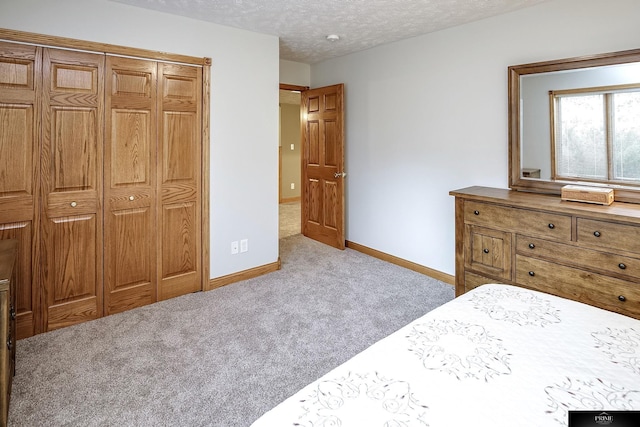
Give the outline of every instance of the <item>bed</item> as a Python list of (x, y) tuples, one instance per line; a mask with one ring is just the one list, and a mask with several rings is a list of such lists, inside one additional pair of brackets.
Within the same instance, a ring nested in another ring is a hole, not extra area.
[(640, 411), (640, 320), (551, 295), (508, 285), (489, 284), (481, 286), (432, 311), (378, 342), (301, 390), (262, 416), (251, 427), (298, 426), (312, 427), (413, 426), (567, 426), (570, 410), (599, 411)]

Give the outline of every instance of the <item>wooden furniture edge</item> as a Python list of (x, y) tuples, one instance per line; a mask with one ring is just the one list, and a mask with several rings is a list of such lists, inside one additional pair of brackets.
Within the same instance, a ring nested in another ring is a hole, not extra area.
[(85, 50), (110, 54), (136, 57), (140, 58), (160, 60), (202, 66), (211, 65), (211, 58), (205, 57), (196, 57), (185, 55), (122, 46), (98, 42), (87, 41), (64, 37), (54, 36), (8, 29), (0, 28), (0, 39), (10, 41), (27, 43), (46, 46)]
[(208, 286), (205, 291), (211, 290), (240, 281), (246, 280), (277, 271), (281, 269), (281, 261), (279, 257), (276, 262), (252, 268), (216, 278), (210, 279), (208, 283)]
[(348, 240), (346, 242), (346, 247), (393, 264), (400, 266), (436, 279), (451, 285), (455, 285), (455, 277), (453, 276), (425, 266), (397, 257)]
[(632, 203), (619, 202), (617, 201), (608, 206), (570, 201), (563, 201), (559, 195), (529, 192), (503, 188), (476, 186), (449, 191), (449, 195), (463, 199), (470, 198), (474, 200), (508, 205), (514, 207), (546, 210), (550, 208), (560, 213), (578, 215), (582, 212), (596, 218), (608, 221), (616, 220), (627, 222), (640, 223), (640, 217), (638, 213), (640, 209), (640, 205)]

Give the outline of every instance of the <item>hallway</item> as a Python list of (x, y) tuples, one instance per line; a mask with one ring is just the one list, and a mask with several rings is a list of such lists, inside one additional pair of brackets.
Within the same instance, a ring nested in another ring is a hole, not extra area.
[(299, 200), (295, 202), (279, 203), (279, 238), (287, 237), (301, 233), (301, 204)]

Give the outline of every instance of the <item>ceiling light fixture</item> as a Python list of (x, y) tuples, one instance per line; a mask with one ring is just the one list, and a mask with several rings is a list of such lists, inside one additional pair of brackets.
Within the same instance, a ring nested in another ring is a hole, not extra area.
[(341, 38), (337, 35), (335, 34), (331, 34), (326, 36), (326, 39), (331, 42), (335, 42), (339, 40)]

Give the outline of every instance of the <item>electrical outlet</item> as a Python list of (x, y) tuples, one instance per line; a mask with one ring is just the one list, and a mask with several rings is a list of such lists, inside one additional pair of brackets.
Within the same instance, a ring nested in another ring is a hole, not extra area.
[(291, 144), (290, 147), (291, 150), (295, 150), (295, 145), (293, 144)]
[(231, 243), (231, 254), (238, 254), (239, 252), (239, 250), (238, 241), (234, 241), (232, 242)]
[(242, 239), (240, 242), (240, 252), (244, 252), (243, 253), (248, 251), (248, 239)]
[(291, 183), (290, 186), (291, 190), (294, 190), (295, 188), (295, 183)]

